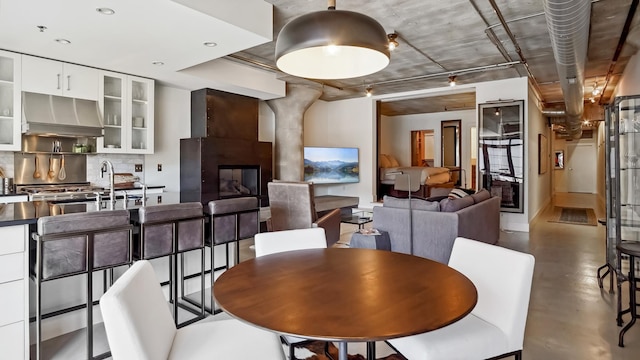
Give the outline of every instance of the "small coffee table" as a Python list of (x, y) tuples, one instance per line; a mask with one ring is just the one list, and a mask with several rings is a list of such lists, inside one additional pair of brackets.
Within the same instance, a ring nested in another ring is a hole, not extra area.
[(358, 229), (363, 229), (365, 224), (372, 222), (373, 218), (373, 213), (370, 211), (358, 211), (360, 212), (355, 212), (350, 215), (343, 215), (341, 218), (341, 222), (351, 224), (358, 225)]

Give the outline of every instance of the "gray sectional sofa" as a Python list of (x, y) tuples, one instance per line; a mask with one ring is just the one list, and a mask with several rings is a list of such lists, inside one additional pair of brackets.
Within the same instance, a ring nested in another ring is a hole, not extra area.
[[(440, 201), (426, 201), (422, 199), (412, 199), (413, 251), (415, 255), (427, 258), (444, 263), (448, 263), (454, 241), (457, 236), (478, 240), (487, 243), (494, 244), (498, 241), (500, 229), (500, 198), (492, 197), (485, 191), (458, 199), (444, 199)], [(410, 241), (408, 199), (401, 199), (385, 196), (382, 206), (374, 206), (373, 217), (373, 228), (389, 232), (392, 251), (410, 253)]]

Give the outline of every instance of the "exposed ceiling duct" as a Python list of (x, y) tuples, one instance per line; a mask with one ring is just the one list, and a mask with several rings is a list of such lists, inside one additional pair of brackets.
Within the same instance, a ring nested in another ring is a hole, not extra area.
[(581, 137), (581, 122), (584, 109), (584, 72), (588, 48), (591, 2), (586, 0), (543, 0), (545, 16), (550, 36), (555, 59), (566, 108), (566, 118), (565, 127), (569, 135), (576, 139)]

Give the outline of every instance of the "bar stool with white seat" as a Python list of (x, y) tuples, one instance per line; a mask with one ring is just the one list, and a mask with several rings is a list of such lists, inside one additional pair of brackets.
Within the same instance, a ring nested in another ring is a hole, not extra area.
[[(95, 358), (93, 354), (93, 271), (110, 270), (116, 267), (131, 264), (132, 228), (128, 210), (115, 210), (40, 217), (37, 222), (37, 232), (33, 234), (30, 250), (36, 257), (32, 256), (31, 273), (36, 285), (36, 359), (42, 359), (42, 322), (43, 318), (61, 314), (75, 310), (77, 306), (57, 311), (51, 314), (42, 315), (42, 283), (73, 276), (86, 275), (87, 347), (87, 359)], [(105, 352), (96, 358), (104, 358), (110, 354)]]

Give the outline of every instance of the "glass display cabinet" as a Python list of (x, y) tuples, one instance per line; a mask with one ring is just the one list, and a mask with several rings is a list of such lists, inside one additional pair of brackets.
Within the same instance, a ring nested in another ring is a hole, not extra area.
[[(627, 280), (627, 275), (621, 271), (623, 260), (629, 260), (622, 258), (615, 247), (625, 241), (640, 241), (640, 99), (640, 95), (619, 97), (606, 109), (606, 137), (605, 143), (607, 150), (606, 163), (606, 209), (607, 215), (606, 264), (598, 270), (599, 285), (602, 289), (602, 279), (610, 273), (610, 291), (613, 291), (613, 273), (617, 278), (617, 288), (620, 295), (621, 283)], [(621, 310), (621, 299), (618, 295), (618, 310)], [(621, 324), (620, 315), (617, 322)], [(606, 273), (601, 274), (604, 269)]]
[(524, 126), (524, 115), (523, 111), (524, 101), (511, 101), (509, 102), (485, 103), (479, 105), (478, 153), (479, 187), (489, 190), (492, 196), (497, 196), (501, 198), (501, 211), (505, 212), (524, 213), (524, 207)]

